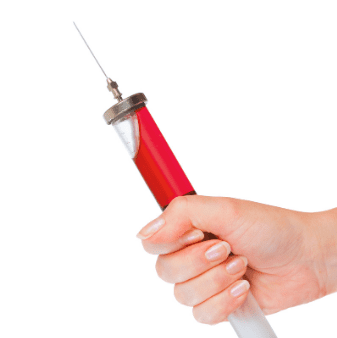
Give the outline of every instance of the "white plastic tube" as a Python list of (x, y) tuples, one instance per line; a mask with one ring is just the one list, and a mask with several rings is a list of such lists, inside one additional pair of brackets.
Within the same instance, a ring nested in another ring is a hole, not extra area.
[(239, 338), (277, 338), (277, 337), (269, 323), (263, 313), (254, 297), (250, 291), (245, 301), (237, 310), (233, 312), (228, 316), (228, 320), (231, 324)]

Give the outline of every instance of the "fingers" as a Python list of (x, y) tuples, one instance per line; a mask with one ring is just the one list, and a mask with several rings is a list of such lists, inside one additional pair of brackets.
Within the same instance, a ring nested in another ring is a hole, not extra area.
[(156, 254), (161, 255), (175, 252), (189, 245), (199, 242), (204, 239), (204, 234), (201, 230), (195, 229), (190, 229), (178, 239), (172, 242), (166, 243), (153, 243), (146, 240), (142, 240), (142, 244), (146, 252), (152, 254)]
[(221, 292), (231, 285), (244, 275), (246, 271), (247, 261), (246, 257), (232, 256), (222, 263), (214, 267), (202, 274), (185, 282), (175, 284), (174, 293), (176, 300), (183, 305), (191, 306), (195, 306), (205, 301), (215, 295)]
[(225, 242), (216, 239), (194, 244), (174, 253), (159, 256), (155, 267), (160, 278), (169, 283), (176, 283), (174, 290), (175, 298), (182, 304), (189, 306), (193, 306), (193, 314), (196, 320), (200, 322), (213, 325), (223, 321), (227, 320), (227, 316), (240, 306), (244, 301), (248, 293), (249, 287), (249, 282), (245, 280), (237, 281), (245, 274), (247, 267), (247, 259), (242, 256), (232, 256), (228, 258), (230, 251), (230, 246)]
[(169, 283), (181, 283), (197, 276), (226, 260), (230, 252), (230, 247), (228, 243), (220, 240), (210, 240), (208, 241), (194, 244), (174, 253), (158, 256), (156, 267), (157, 273), (161, 279)]
[(236, 223), (241, 207), (242, 201), (223, 197), (214, 197), (195, 195), (193, 196), (182, 196), (175, 198), (158, 218), (146, 225), (136, 236), (151, 243), (162, 243), (173, 242), (180, 238), (186, 231), (196, 227), (204, 232), (209, 232), (223, 238), (236, 227)]
[[(156, 265), (156, 269), (160, 278), (169, 283), (175, 283), (175, 296), (179, 302), (186, 305), (193, 306), (193, 314), (197, 321), (202, 323), (213, 324), (226, 320), (228, 315), (243, 303), (248, 293), (249, 282), (244, 280), (237, 280), (245, 274), (247, 263), (247, 259), (237, 256), (227, 259), (231, 251), (229, 244), (221, 239), (230, 238), (232, 233), (244, 223), (243, 216), (248, 202), (244, 201), (221, 197), (212, 197), (196, 195), (175, 198), (158, 218), (147, 224), (137, 235), (141, 240), (145, 250), (150, 253), (159, 255)], [(213, 234), (220, 239), (211, 239), (201, 242), (209, 234)]]
[(248, 280), (239, 280), (226, 289), (210, 298), (204, 302), (198, 305), (193, 307), (193, 315), (196, 320), (201, 323), (207, 324), (214, 325), (227, 320), (228, 315), (230, 314), (243, 304), (248, 294), (248, 291), (250, 286)]

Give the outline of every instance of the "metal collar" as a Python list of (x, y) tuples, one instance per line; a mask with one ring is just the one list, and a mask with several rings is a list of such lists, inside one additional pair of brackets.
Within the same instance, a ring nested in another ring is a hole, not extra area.
[(118, 120), (130, 113), (132, 114), (135, 110), (140, 108), (144, 106), (147, 101), (147, 99), (143, 93), (137, 93), (121, 101), (114, 105), (105, 112), (103, 116), (107, 124), (113, 124)]

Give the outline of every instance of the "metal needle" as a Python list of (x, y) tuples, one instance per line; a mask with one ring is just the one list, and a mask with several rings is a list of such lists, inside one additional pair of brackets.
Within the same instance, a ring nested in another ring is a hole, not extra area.
[(80, 31), (75, 22), (73, 22), (76, 28), (83, 40), (89, 50), (96, 61), (98, 65), (101, 69), (106, 78), (108, 79), (107, 75), (106, 74), (96, 58), (86, 41)]
[(120, 102), (123, 100), (122, 97), (122, 95), (118, 89), (118, 84), (107, 77), (107, 76), (100, 64), (87, 43), (80, 31), (75, 22), (73, 22), (75, 26), (75, 27), (82, 38), (87, 47), (96, 61), (98, 65), (101, 69), (107, 80), (107, 84), (108, 90), (112, 92), (116, 100), (117, 99), (119, 103)]

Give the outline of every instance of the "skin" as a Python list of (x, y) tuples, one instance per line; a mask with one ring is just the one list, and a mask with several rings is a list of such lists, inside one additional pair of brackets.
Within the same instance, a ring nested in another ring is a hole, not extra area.
[[(247, 289), (241, 296), (235, 297), (230, 292), (231, 288), (239, 284), (241, 278), (249, 281), (250, 289), (266, 316), (291, 307), (310, 302), (337, 291), (337, 209), (315, 213), (304, 213), (237, 199), (196, 195), (175, 198), (159, 217), (142, 228), (137, 236), (142, 239), (143, 248), (149, 253), (158, 255), (156, 270), (160, 278), (169, 283), (174, 283), (174, 297), (182, 304), (193, 307), (193, 315), (198, 322), (213, 325), (226, 321), (228, 316), (244, 302), (248, 293)], [(229, 257), (224, 246), (220, 246), (224, 252), (216, 259), (210, 262), (204, 254), (209, 248), (223, 241), (227, 242), (232, 249)], [(232, 275), (227, 272), (226, 266), (236, 258), (239, 263), (240, 271)], [(157, 226), (150, 234), (149, 231), (160, 219), (165, 221), (161, 227)], [(217, 239), (204, 240), (206, 232), (216, 235)], [(242, 256), (247, 258), (249, 267), (245, 266)]]

